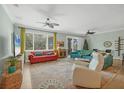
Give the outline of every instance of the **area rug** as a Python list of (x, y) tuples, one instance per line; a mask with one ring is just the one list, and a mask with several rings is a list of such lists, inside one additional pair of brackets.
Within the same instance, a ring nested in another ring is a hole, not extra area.
[[(72, 89), (83, 88), (81, 87), (77, 87), (73, 85), (72, 80), (73, 68), (72, 70), (73, 66), (72, 68), (74, 62), (72, 61), (74, 60), (69, 60), (65, 59), (63, 60), (53, 61), (45, 63), (39, 63), (30, 65), (31, 78), (32, 88), (35, 89)], [(106, 69), (101, 72), (102, 74), (102, 87), (104, 87), (112, 78), (116, 76), (116, 75), (119, 70), (118, 70), (113, 67)]]

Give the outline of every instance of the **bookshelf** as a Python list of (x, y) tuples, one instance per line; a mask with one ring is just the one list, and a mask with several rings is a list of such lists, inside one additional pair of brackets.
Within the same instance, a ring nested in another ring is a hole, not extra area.
[(121, 50), (124, 50), (124, 39), (122, 39), (119, 37), (118, 36), (118, 40), (115, 41), (115, 51), (119, 52), (118, 53), (118, 56), (120, 56)]

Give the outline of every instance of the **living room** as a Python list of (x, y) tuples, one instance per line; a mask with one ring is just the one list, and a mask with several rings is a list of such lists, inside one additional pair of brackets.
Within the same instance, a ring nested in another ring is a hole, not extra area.
[(1, 4), (0, 7), (0, 55), (0, 88), (5, 89), (90, 89), (88, 88), (95, 89), (124, 89), (124, 80), (123, 82), (124, 75), (123, 70), (124, 72), (123, 64), (124, 66), (124, 33), (123, 20), (124, 12), (123, 14), (124, 5), (116, 4), (115, 5), (109, 4), (78, 4), (17, 4)]

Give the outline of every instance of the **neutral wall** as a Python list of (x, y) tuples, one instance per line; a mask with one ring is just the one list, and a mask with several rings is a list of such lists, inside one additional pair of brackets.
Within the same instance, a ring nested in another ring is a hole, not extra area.
[(0, 6), (0, 67), (1, 67), (3, 63), (3, 59), (11, 55), (13, 55), (13, 49), (12, 51), (13, 46), (12, 43), (13, 41), (12, 40), (13, 36), (12, 38), (13, 29), (13, 25), (11, 21), (5, 11), (3, 7), (2, 6), (1, 4)]
[[(97, 49), (102, 50), (111, 49), (112, 50), (112, 54), (113, 54), (115, 59), (121, 58), (123, 56), (118, 56), (117, 53), (117, 51), (115, 51), (115, 40), (118, 40), (119, 35), (123, 40), (124, 38), (124, 32), (122, 29), (121, 31), (117, 31), (113, 32), (104, 33), (93, 35), (91, 35), (87, 38), (88, 40), (89, 45), (90, 49)], [(111, 41), (112, 42), (112, 46), (108, 48), (104, 47), (104, 42), (107, 41)], [(124, 53), (124, 51), (121, 51), (121, 54)], [(124, 41), (123, 42), (124, 44)], [(123, 48), (124, 50), (124, 47)]]

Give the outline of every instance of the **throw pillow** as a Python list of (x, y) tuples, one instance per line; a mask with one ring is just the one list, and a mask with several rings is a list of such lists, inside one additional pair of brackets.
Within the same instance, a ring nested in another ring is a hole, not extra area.
[(93, 50), (84, 50), (83, 53), (83, 55), (88, 56), (90, 56), (92, 54)]
[(89, 65), (89, 69), (97, 71), (101, 71), (103, 67), (104, 63), (104, 59), (103, 55), (97, 52), (94, 52), (92, 53), (93, 57)]
[(45, 54), (43, 55), (53, 55), (55, 53), (52, 51), (48, 51), (43, 53)]
[(93, 52), (93, 54), (92, 52), (93, 57), (89, 65), (89, 69), (94, 70), (96, 70), (96, 68), (98, 64), (98, 53)]
[(42, 53), (40, 52), (35, 52), (35, 56), (42, 56)]

